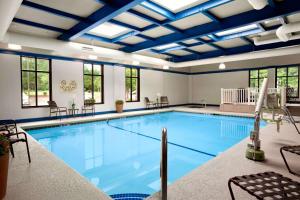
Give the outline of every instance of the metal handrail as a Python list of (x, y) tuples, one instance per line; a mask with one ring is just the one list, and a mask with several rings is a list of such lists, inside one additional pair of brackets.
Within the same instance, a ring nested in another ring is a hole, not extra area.
[(161, 160), (160, 167), (161, 185), (161, 199), (163, 200), (167, 200), (167, 187), (168, 173), (167, 169), (168, 161), (168, 157), (167, 152), (168, 154), (167, 141), (167, 129), (165, 128), (164, 127), (162, 131), (161, 146)]

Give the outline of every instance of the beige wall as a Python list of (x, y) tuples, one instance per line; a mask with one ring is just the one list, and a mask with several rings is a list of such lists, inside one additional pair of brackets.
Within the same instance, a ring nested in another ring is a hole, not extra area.
[[(49, 115), (49, 108), (21, 108), (21, 87), (20, 56), (5, 54), (0, 54), (0, 119), (7, 119), (11, 118), (15, 119), (26, 118), (45, 117)], [(140, 102), (125, 103), (124, 108), (127, 109), (145, 108), (144, 97), (148, 97), (152, 100), (156, 99), (156, 94), (167, 95), (171, 105), (188, 103), (188, 76), (183, 74), (177, 74), (145, 69), (141, 69), (140, 83), (141, 86), (140, 93), (141, 91)], [(70, 61), (56, 60), (52, 59), (52, 96), (59, 106), (69, 107), (74, 97), (77, 108), (81, 108), (83, 104), (83, 63), (79, 61)], [(104, 65), (104, 104), (96, 105), (96, 112), (111, 111), (115, 110), (115, 99), (125, 99), (125, 68), (107, 65)], [(61, 90), (59, 86), (61, 80), (65, 80), (69, 81), (74, 80), (77, 82), (77, 89), (72, 92), (66, 92)]]

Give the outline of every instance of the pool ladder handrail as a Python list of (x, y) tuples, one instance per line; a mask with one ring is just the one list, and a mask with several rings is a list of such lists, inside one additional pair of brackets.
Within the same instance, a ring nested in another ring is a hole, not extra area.
[(161, 160), (160, 167), (161, 185), (161, 199), (163, 200), (167, 200), (167, 190), (168, 172), (167, 168), (168, 162), (168, 154), (167, 156), (168, 151), (167, 144), (168, 144), (167, 137), (167, 129), (165, 128), (164, 127), (162, 131), (161, 148)]

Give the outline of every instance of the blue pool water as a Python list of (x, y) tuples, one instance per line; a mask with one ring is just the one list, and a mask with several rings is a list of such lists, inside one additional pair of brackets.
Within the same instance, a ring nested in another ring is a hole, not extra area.
[(169, 169), (168, 180), (170, 184), (187, 173), (211, 159), (248, 136), (253, 127), (253, 119), (249, 118), (245, 118), (211, 115), (196, 114), (179, 112), (168, 112), (164, 113), (102, 121), (47, 128), (28, 130), (28, 132), (46, 148), (53, 153), (99, 188), (110, 195), (129, 193), (151, 194), (159, 190), (160, 186), (160, 141), (162, 127), (166, 127), (168, 131), (168, 171)]

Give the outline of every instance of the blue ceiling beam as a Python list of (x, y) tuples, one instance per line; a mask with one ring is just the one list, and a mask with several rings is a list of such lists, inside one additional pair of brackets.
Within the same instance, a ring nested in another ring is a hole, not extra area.
[(133, 52), (145, 49), (153, 48), (153, 47), (162, 45), (174, 42), (178, 42), (203, 36), (208, 34), (215, 33), (221, 31), (225, 29), (230, 29), (250, 24), (254, 23), (258, 23), (270, 18), (278, 17), (294, 13), (300, 10), (300, 4), (295, 4), (293, 0), (285, 0), (277, 5), (275, 9), (269, 6), (266, 7), (260, 11), (252, 10), (239, 14), (225, 18), (223, 18), (221, 23), (217, 23), (213, 22), (197, 26), (184, 30), (184, 34), (176, 33), (172, 33), (158, 38), (154, 41), (146, 41), (135, 45), (131, 48), (125, 47), (121, 50), (128, 52)]
[(14, 17), (13, 22), (22, 24), (35, 27), (38, 28), (40, 28), (56, 32), (62, 33), (67, 30), (63, 29), (47, 25), (38, 23), (25, 20), (23, 19), (15, 18)]
[(64, 17), (72, 19), (79, 21), (85, 20), (85, 18), (72, 14), (62, 11), (45, 6), (29, 1), (25, 0), (22, 3), (23, 6), (25, 6), (40, 10), (53, 14)]
[(129, 32), (125, 34), (124, 34), (112, 39), (111, 42), (116, 43), (114, 42), (118, 42), (127, 38), (130, 37), (138, 35), (140, 32), (138, 31), (133, 31)]
[(70, 29), (58, 37), (58, 39), (65, 40), (70, 40), (75, 39), (79, 37), (85, 33), (99, 25), (108, 21), (112, 19), (122, 13), (127, 11), (128, 10), (144, 1), (145, 0), (121, 0), (123, 1), (119, 1), (111, 2), (114, 4), (110, 5), (106, 4), (101, 8), (93, 13), (89, 16), (83, 21), (81, 21)]
[(282, 42), (270, 44), (262, 45), (261, 46), (245, 45), (243, 46), (226, 49), (225, 52), (219, 51), (221, 50), (212, 51), (205, 53), (204, 52), (201, 56), (191, 55), (183, 56), (179, 58), (175, 58), (174, 62), (179, 62), (188, 61), (196, 59), (203, 59), (215, 57), (219, 56), (230, 55), (245, 53), (247, 53), (255, 51), (268, 50), (276, 48), (286, 47), (300, 44), (300, 39), (296, 40), (292, 40), (287, 42)]
[[(23, 0), (22, 5), (36, 9), (53, 14), (63, 17), (68, 18), (79, 21), (84, 21), (85, 19), (85, 18), (72, 14), (62, 11), (45, 6), (35, 3), (28, 1), (24, 1)], [(112, 19), (108, 22), (121, 26), (122, 26), (126, 28), (139, 31), (143, 31), (144, 30), (140, 28), (132, 25), (128, 24)]]
[(154, 12), (167, 18), (168, 19), (173, 20), (175, 17), (174, 13), (173, 13), (167, 9), (153, 2), (147, 0), (143, 2), (142, 1), (141, 6), (142, 6)]
[[(43, 29), (52, 31), (60, 33), (65, 33), (63, 32), (67, 31), (67, 30), (51, 26), (38, 23), (30, 21), (25, 20), (23, 19), (15, 18), (14, 17), (13, 22), (30, 26)], [(84, 34), (80, 37), (92, 40), (95, 40), (103, 42), (112, 43), (112, 40), (107, 38), (95, 35), (89, 34), (85, 33), (87, 34)], [(129, 44), (118, 42), (115, 43), (125, 46), (130, 46)]]
[(214, 15), (208, 11), (204, 11), (201, 13), (213, 21), (217, 23), (221, 22), (219, 21), (221, 20)]

